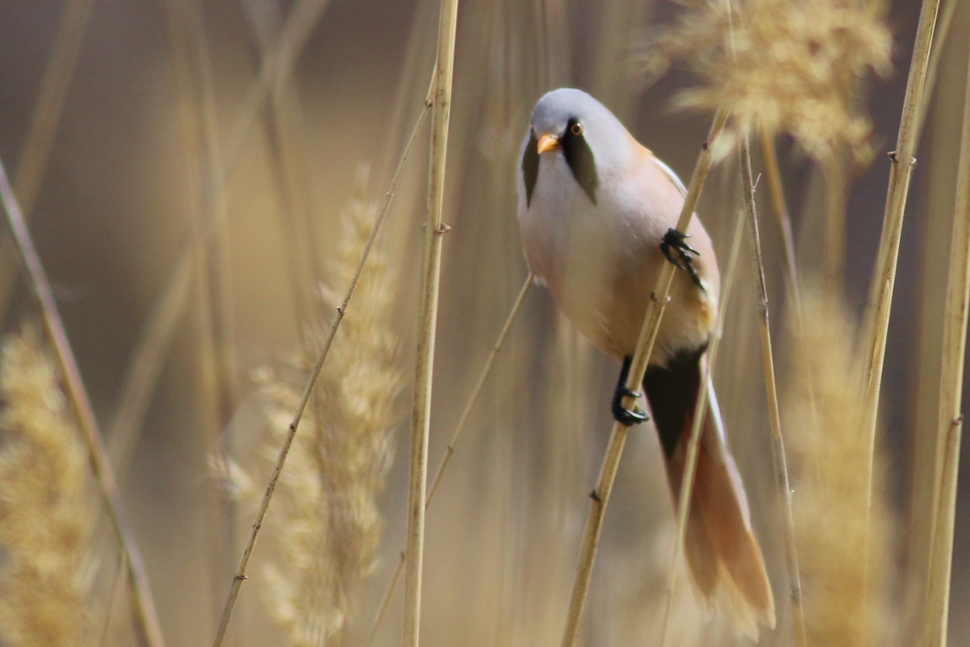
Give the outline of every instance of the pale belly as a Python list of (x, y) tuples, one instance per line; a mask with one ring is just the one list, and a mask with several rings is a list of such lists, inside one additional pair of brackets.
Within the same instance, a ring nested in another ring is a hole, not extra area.
[[(646, 310), (663, 264), (667, 262), (659, 249), (660, 237), (622, 231), (618, 232), (596, 225), (595, 219), (589, 218), (582, 222), (572, 222), (568, 230), (561, 222), (551, 227), (523, 223), (523, 241), (527, 259), (538, 280), (547, 286), (563, 312), (594, 345), (618, 361), (635, 352)], [(650, 363), (663, 365), (678, 350), (698, 347), (706, 343), (715, 324), (716, 308), (707, 294), (696, 287), (685, 272), (677, 270)]]

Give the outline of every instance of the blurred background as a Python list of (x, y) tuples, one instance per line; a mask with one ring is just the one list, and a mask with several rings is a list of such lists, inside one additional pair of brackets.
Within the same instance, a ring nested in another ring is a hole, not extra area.
[[(269, 428), (253, 374), (300, 350), (306, 327), (327, 325), (333, 312), (313, 297), (321, 281), (342, 294), (332, 272), (344, 210), (363, 164), (369, 169), (365, 195), (379, 203), (422, 105), (434, 65), (438, 4), (431, 0), (36, 0), (0, 3), (0, 156), (22, 203), (116, 467), (169, 646), (210, 642), (254, 507), (225, 501), (209, 457), (227, 450), (261, 491), (269, 468), (255, 459)], [(647, 33), (672, 21), (682, 7), (667, 0), (466, 0), (460, 6), (446, 191), (444, 255), (431, 437), (431, 466), (439, 462), (474, 382), (526, 276), (515, 216), (519, 148), (535, 101), (548, 89), (574, 85), (594, 94), (686, 181), (708, 130), (710, 115), (671, 111), (671, 98), (693, 81), (678, 65), (648, 88), (638, 70)], [(561, 318), (546, 290), (529, 292), (428, 517), (422, 636), (427, 645), (538, 645), (559, 641), (591, 490), (612, 423), (607, 407), (617, 370)], [(926, 522), (925, 438), (934, 434), (942, 314), (970, 33), (970, 3), (956, 3), (932, 88), (904, 228), (886, 364), (881, 428), (893, 529), (886, 623), (889, 644), (911, 643), (919, 620), (910, 530)], [(658, 626), (674, 517), (654, 433), (645, 426), (631, 434), (607, 517), (583, 628), (586, 645), (650, 644)], [(780, 629), (764, 634), (762, 645), (791, 644), (779, 510), (772, 472), (753, 271), (742, 254), (715, 381), (775, 590)], [(852, 177), (847, 202), (843, 296), (851, 312), (862, 314), (879, 241), (888, 174), (887, 152), (895, 143), (919, 6), (914, 0), (895, 0), (886, 17), (895, 39), (891, 76), (869, 79), (860, 97), (874, 120), (875, 162)], [(403, 173), (378, 242), (395, 274), (393, 330), (405, 376), (413, 364), (427, 153), (426, 125)], [(396, 397), (395, 457), (378, 503), (384, 526), (374, 570), (361, 588), (343, 636), (345, 645), (363, 645), (404, 543), (411, 384), (407, 381)], [(779, 153), (801, 270), (818, 269), (825, 223), (821, 171), (786, 138), (778, 139)], [(964, 443), (954, 550), (949, 644), (970, 645), (970, 546), (970, 451)], [(716, 168), (698, 209), (724, 268), (740, 203), (736, 166), (730, 160)], [(789, 358), (790, 298), (782, 269), (782, 247), (766, 195), (759, 195), (773, 329), (780, 363)], [(260, 567), (274, 543), (259, 543), (230, 633), (230, 644), (263, 644), (281, 637), (265, 608)], [(684, 583), (677, 598), (678, 644), (736, 644), (717, 618), (707, 621)], [(293, 23), (292, 74), (267, 85), (269, 101), (252, 99), (259, 71), (270, 65), (288, 19)], [(6, 332), (38, 313), (20, 274), (1, 294)], [(400, 641), (400, 591), (375, 639), (379, 645)], [(133, 639), (128, 617), (116, 610), (109, 636), (120, 644)], [(8, 245), (0, 261), (9, 266), (16, 256)], [(111, 572), (114, 557), (101, 557), (99, 567)]]

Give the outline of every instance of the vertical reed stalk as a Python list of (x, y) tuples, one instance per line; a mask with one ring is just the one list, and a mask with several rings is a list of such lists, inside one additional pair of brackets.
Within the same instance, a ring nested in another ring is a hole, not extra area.
[(924, 123), (932, 101), (940, 64), (954, 16), (956, 7), (960, 4), (959, 0), (950, 0), (943, 6), (935, 32), (934, 40), (936, 46), (930, 51), (927, 68), (924, 92), (918, 118), (915, 148), (918, 147)]
[[(561, 647), (574, 647), (587, 594), (606, 510), (629, 428), (617, 422), (614, 425), (596, 486), (590, 496), (590, 507), (577, 566)], [(664, 263), (654, 291), (648, 304), (636, 351), (632, 360), (626, 388), (632, 391), (639, 389), (646, 371), (665, 307), (670, 298), (669, 293), (675, 269), (672, 263)], [(676, 228), (686, 232), (713, 162), (713, 148), (727, 121), (727, 114), (719, 110), (714, 118), (707, 140), (703, 144), (691, 178), (684, 204)], [(635, 399), (626, 396), (621, 404), (628, 408), (635, 405)]]
[(431, 105), (429, 96), (417, 120), (393, 175), (387, 192), (383, 201), (353, 277), (328, 331), (315, 364), (308, 378), (271, 475), (258, 509), (248, 540), (242, 554), (213, 643), (213, 647), (221, 647), (242, 583), (247, 579), (246, 570), (250, 557), (298, 427), (334, 338), (350, 302), (368, 256), (391, 203), (399, 177), (415, 140)]
[[(57, 131), (63, 108), (80, 52), (94, 0), (69, 0), (65, 5), (48, 63), (44, 72), (39, 93), (17, 167), (13, 187), (24, 216), (28, 220), (34, 209)], [(0, 236), (0, 312), (5, 312), (16, 273), (14, 245), (5, 231)]]
[(114, 533), (127, 557), (129, 579), (132, 586), (133, 604), (144, 639), (150, 647), (164, 647), (164, 641), (151, 593), (145, 569), (128, 520), (126, 510), (102, 441), (102, 436), (53, 296), (52, 289), (31, 238), (4, 167), (0, 160), (0, 196), (9, 226), (34, 291), (40, 303), (46, 330), (54, 347), (69, 397), (76, 414), (92, 462), (93, 470), (108, 511)]
[(935, 460), (928, 582), (922, 643), (924, 647), (942, 647), (946, 643), (958, 466), (963, 417), (960, 411), (963, 385), (964, 360), (970, 300), (970, 68), (968, 70), (954, 216), (952, 229), (941, 360), (941, 378), (937, 427), (937, 451)]
[(290, 11), (276, 46), (264, 55), (256, 81), (247, 94), (239, 117), (230, 137), (225, 156), (220, 182), (215, 185), (214, 191), (222, 192), (224, 183), (238, 160), (239, 154), (246, 139), (262, 110), (271, 96), (289, 77), (295, 62), (310, 36), (318, 20), (329, 4), (330, 0), (299, 0)]
[(425, 226), (425, 254), (421, 287), (421, 302), (418, 318), (418, 341), (415, 372), (414, 403), (412, 418), (407, 524), (404, 624), (404, 647), (417, 647), (419, 643), (427, 468), (434, 356), (436, 334), (442, 239), (448, 228), (442, 221), (447, 146), (452, 100), (452, 85), (457, 24), (458, 0), (442, 0), (440, 7), (436, 68), (434, 78), (428, 194), (428, 216)]
[(921, 9), (905, 96), (896, 150), (890, 154), (891, 163), (887, 198), (878, 258), (869, 299), (868, 325), (863, 331), (869, 338), (862, 431), (868, 438), (870, 460), (867, 479), (869, 493), (868, 518), (872, 495), (872, 459), (874, 455), (876, 426), (889, 321), (905, 205), (913, 166), (915, 165), (915, 142), (929, 54), (940, 0), (924, 0)]
[(790, 482), (781, 424), (770, 331), (768, 299), (756, 210), (755, 194), (748, 139), (746, 135), (740, 142), (741, 171), (743, 187), (743, 198), (748, 226), (751, 253), (757, 279), (760, 333), (766, 391), (771, 432), (772, 457), (774, 465), (776, 482), (783, 505), (784, 523), (784, 541), (786, 553), (786, 564), (789, 581), (795, 643), (799, 647), (806, 647), (806, 633), (801, 591), (801, 580), (795, 538)]
[[(182, 250), (132, 356), (129, 361), (126, 375), (137, 376), (137, 380), (126, 381), (112, 427), (112, 447), (118, 430), (125, 429), (124, 442), (119, 441), (117, 450), (112, 449), (112, 456), (118, 456), (123, 470), (126, 466), (125, 456), (135, 441), (143, 417), (162, 367), (170, 341), (186, 307), (189, 290), (192, 244), (188, 240)], [(259, 77), (250, 90), (226, 154), (221, 158), (221, 167), (215, 167), (209, 178), (208, 195), (209, 203), (218, 206), (223, 199), (226, 180), (234, 168), (245, 139), (274, 88), (289, 75), (294, 61), (301, 51), (313, 27), (330, 0), (303, 0), (290, 13), (274, 49), (265, 57)], [(216, 223), (209, 220), (204, 233), (206, 240), (211, 238)]]
[[(505, 322), (463, 410), (455, 430), (438, 467), (427, 494), (425, 505), (425, 512), (429, 509), (467, 423), (503, 345), (506, 337), (520, 309), (526, 295), (534, 280), (534, 275), (530, 272), (522, 286)], [(366, 647), (371, 646), (382, 624), (391, 599), (406, 563), (406, 553), (402, 551), (395, 571), (382, 598), (382, 602), (374, 620), (366, 642)]]
[(794, 306), (798, 328), (804, 327), (804, 320), (801, 296), (801, 288), (798, 272), (790, 218), (787, 208), (778, 160), (773, 138), (762, 123), (760, 127), (760, 136), (770, 197), (776, 221), (783, 242), (785, 269), (789, 283), (791, 296)]
[[(196, 388), (200, 402), (198, 423), (207, 443), (207, 451), (215, 456), (223, 457), (220, 431), (231, 416), (233, 408), (230, 382), (234, 369), (230, 368), (232, 353), (227, 351), (226, 318), (230, 309), (224, 302), (229, 291), (225, 289), (227, 226), (223, 199), (212, 202), (216, 174), (220, 168), (211, 85), (211, 74), (203, 24), (195, 0), (167, 0), (166, 4), (171, 50), (171, 60), (179, 96), (180, 117), (190, 209), (193, 290), (192, 325), (197, 346)], [(206, 492), (206, 505), (212, 522), (206, 525), (207, 547), (212, 582), (219, 583), (229, 580), (235, 568), (235, 504), (226, 488), (212, 481)], [(221, 591), (212, 597), (214, 619), (219, 619)], [(206, 234), (210, 220), (217, 234), (212, 241)]]
[[(322, 274), (312, 216), (312, 192), (309, 185), (309, 174), (303, 133), (306, 127), (296, 86), (291, 80), (282, 80), (272, 95), (266, 114), (266, 126), (275, 178), (282, 206), (279, 219), (284, 239), (289, 241), (294, 253), (289, 258), (290, 285), (298, 322), (312, 321), (316, 307), (314, 296), (317, 279)], [(247, 0), (244, 4), (249, 22), (262, 56), (269, 56), (282, 30), (281, 8), (277, 0)]]
[(680, 496), (677, 508), (677, 527), (668, 567), (668, 579), (664, 594), (664, 614), (662, 624), (660, 646), (666, 647), (669, 638), (673, 612), (673, 601), (676, 593), (677, 577), (684, 543), (689, 510), (689, 503), (693, 488), (699, 442), (709, 395), (706, 385), (710, 383), (722, 335), (727, 306), (734, 280), (741, 239), (744, 230), (745, 218), (739, 217), (736, 224), (731, 251), (723, 282), (716, 329), (709, 347), (706, 366), (704, 370), (698, 396), (693, 413), (694, 417), (688, 441), (684, 475), (681, 482)]
[(923, 647), (945, 647), (947, 635), (954, 528), (957, 494), (958, 472), (963, 419), (962, 414), (949, 421), (945, 442), (944, 459), (940, 469), (939, 478), (941, 489), (933, 534), (934, 542), (932, 548), (928, 586), (924, 620), (924, 633), (922, 643)]
[(117, 475), (123, 478), (130, 464), (146, 412), (159, 377), (168, 357), (168, 349), (179, 323), (183, 318), (191, 288), (192, 268), (192, 258), (190, 253), (180, 253), (167, 281), (153, 307), (134, 347), (125, 370), (119, 402), (109, 426), (108, 450), (111, 461)]

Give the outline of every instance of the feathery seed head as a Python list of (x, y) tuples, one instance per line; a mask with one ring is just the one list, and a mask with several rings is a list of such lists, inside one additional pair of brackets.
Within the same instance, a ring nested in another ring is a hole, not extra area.
[(0, 349), (0, 397), (4, 406), (0, 415), (0, 548), (4, 556), (0, 570), (0, 643), (14, 647), (73, 647), (89, 643), (85, 620), (86, 599), (90, 586), (90, 542), (94, 523), (87, 455), (67, 402), (60, 389), (58, 367), (43, 345), (39, 330), (26, 326), (21, 333), (8, 335)]
[[(294, 645), (307, 647), (338, 643), (359, 582), (371, 572), (382, 525), (377, 503), (393, 453), (391, 432), (398, 416), (397, 396), (404, 380), (398, 365), (398, 342), (390, 326), (394, 287), (393, 272), (385, 251), (375, 243), (357, 286), (354, 301), (340, 328), (296, 436), (278, 486), (280, 503), (266, 529), (277, 536), (284, 554), (267, 568), (272, 615)], [(354, 273), (376, 217), (376, 206), (366, 198), (367, 170), (359, 170), (354, 193), (342, 215), (343, 232), (337, 257), (331, 268), (331, 287), (321, 287), (321, 311), (326, 313), (307, 341), (306, 350), (291, 361), (289, 368), (304, 376), (313, 364), (332, 313)], [(275, 437), (267, 452), (274, 456), (300, 398), (302, 385), (269, 373), (262, 375), (262, 391), (269, 405), (268, 415)]]
[(871, 124), (867, 114), (858, 107), (855, 93), (858, 82), (871, 70), (883, 77), (891, 71), (892, 36), (884, 20), (886, 2), (879, 0), (683, 0), (686, 10), (675, 25), (652, 39), (646, 65), (648, 75), (655, 78), (665, 72), (674, 61), (683, 60), (701, 83), (681, 93), (676, 100), (677, 107), (710, 110), (723, 106), (734, 118), (734, 128), (750, 133), (762, 123), (770, 133), (789, 133), (809, 155), (818, 160), (829, 159), (846, 145), (860, 164), (871, 160)]
[[(810, 644), (825, 645), (864, 646), (880, 643), (889, 621), (886, 615), (886, 592), (891, 565), (891, 516), (885, 493), (885, 460), (879, 451), (872, 457), (862, 426), (863, 364), (854, 352), (855, 324), (840, 306), (809, 292), (804, 300), (806, 311), (816, 313), (807, 324), (801, 337), (795, 340), (793, 366), (795, 378), (788, 386), (785, 407), (794, 475), (793, 511), (803, 587), (806, 625)], [(872, 506), (867, 515), (869, 494), (867, 475), (873, 470)], [(869, 564), (862, 559), (868, 550)]]

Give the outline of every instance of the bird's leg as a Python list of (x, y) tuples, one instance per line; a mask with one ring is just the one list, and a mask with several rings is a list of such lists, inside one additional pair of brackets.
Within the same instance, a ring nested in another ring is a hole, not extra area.
[(615, 420), (628, 427), (645, 421), (649, 419), (648, 414), (634, 404), (634, 409), (628, 409), (623, 406), (622, 401), (624, 397), (640, 398), (642, 394), (639, 392), (630, 390), (626, 386), (632, 357), (628, 356), (624, 359), (611, 407), (612, 414)]
[[(661, 240), (660, 248), (666, 259), (680, 269), (688, 272), (697, 287), (704, 291), (704, 287), (693, 263), (693, 255), (700, 255), (699, 251), (690, 246), (686, 241), (690, 236), (671, 227)], [(673, 254), (672, 250), (676, 250), (677, 258)]]

